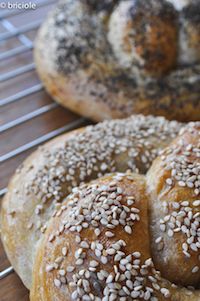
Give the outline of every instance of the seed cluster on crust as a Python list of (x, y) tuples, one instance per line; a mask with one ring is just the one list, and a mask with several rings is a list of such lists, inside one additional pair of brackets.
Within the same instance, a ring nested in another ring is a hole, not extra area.
[[(46, 231), (52, 212), (62, 205), (62, 201), (71, 192), (72, 188), (99, 178), (103, 175), (117, 171), (124, 172), (129, 169), (134, 172), (145, 173), (160, 150), (164, 148), (177, 134), (183, 124), (173, 121), (168, 121), (164, 118), (149, 116), (136, 115), (126, 119), (106, 121), (99, 124), (83, 128), (73, 132), (67, 133), (46, 144), (39, 149), (29, 158), (24, 163), (17, 171), (9, 188), (9, 192), (5, 201), (5, 211), (8, 217), (4, 223), (4, 227), (9, 227), (8, 231), (4, 231), (4, 237), (5, 245), (10, 242), (8, 236), (12, 234), (12, 229), (8, 222), (19, 224), (17, 234), (13, 238), (13, 249), (12, 253), (17, 252), (22, 246), (22, 239), (24, 243), (24, 250), (12, 263), (16, 268), (27, 287), (30, 286), (33, 260), (37, 250), (37, 243)], [(29, 264), (21, 266), (21, 260), (25, 261)], [(125, 230), (130, 231), (129, 226)]]
[[(170, 296), (170, 291), (160, 284), (161, 277), (159, 272), (155, 270), (153, 263), (151, 258), (142, 259), (141, 253), (136, 250), (129, 254), (125, 251), (126, 247), (126, 243), (123, 239), (117, 240), (112, 230), (120, 226), (126, 234), (131, 235), (134, 230), (134, 225), (140, 221), (140, 211), (137, 207), (134, 196), (127, 196), (119, 184), (123, 179), (124, 176), (133, 179), (131, 175), (118, 173), (113, 178), (111, 182), (106, 184), (94, 184), (86, 185), (81, 188), (73, 189), (73, 193), (68, 202), (66, 207), (56, 212), (55, 216), (60, 216), (64, 210), (68, 209), (67, 220), (61, 218), (60, 227), (58, 231), (49, 237), (49, 242), (52, 242), (58, 237), (64, 233), (70, 232), (74, 233), (77, 246), (72, 256), (76, 263), (69, 266), (64, 264), (66, 256), (68, 256), (67, 249), (70, 250), (70, 245), (63, 248), (59, 257), (53, 262), (46, 263), (46, 273), (54, 272), (53, 277), (53, 285), (59, 289), (66, 285), (69, 286), (72, 300), (83, 301), (96, 300), (111, 301), (118, 300), (122, 301), (135, 299), (142, 300), (159, 301), (156, 296), (158, 292), (167, 300)], [(91, 241), (90, 237), (82, 239), (81, 235), (84, 230), (90, 228), (95, 234), (95, 239)], [(99, 240), (99, 236), (103, 233), (109, 241), (109, 246), (105, 241)], [(112, 271), (107, 270), (111, 264)]]
[[(49, 92), (55, 95), (55, 89), (57, 90), (56, 96), (57, 100), (76, 112), (97, 120), (105, 119), (105, 114), (112, 118), (129, 116), (134, 113), (165, 115), (174, 119), (185, 120), (198, 119), (199, 97), (200, 86), (199, 81), (199, 75), (200, 65), (191, 63), (179, 67), (179, 64), (174, 64), (171, 72), (166, 76), (158, 78), (152, 77), (141, 72), (144, 68), (137, 64), (127, 70), (127, 66), (120, 61), (109, 38), (109, 28), (108, 24), (118, 7), (117, 3), (129, 2), (114, 0), (109, 1), (77, 0), (61, 0), (56, 6), (40, 30), (37, 41), (36, 52), (36, 62), (39, 73)], [(162, 52), (162, 44), (156, 48), (154, 44), (158, 34), (152, 34), (147, 22), (139, 13), (139, 27), (146, 37), (150, 45), (157, 49), (157, 57), (153, 51), (152, 60), (156, 62), (163, 58)], [(137, 41), (140, 35), (136, 33), (133, 37), (133, 43), (125, 41), (124, 46), (128, 53), (128, 57), (137, 56), (136, 50), (129, 56), (129, 44), (135, 44), (135, 48), (143, 50), (144, 61), (148, 60), (149, 56), (143, 44), (139, 45)], [(169, 6), (168, 1), (152, 1), (164, 7)], [(149, 11), (157, 15), (159, 10), (155, 8)], [(120, 39), (114, 34), (116, 44), (120, 44)], [(65, 94), (71, 95), (71, 101), (66, 100)], [(153, 15), (149, 18), (150, 25), (154, 20)], [(194, 53), (198, 52), (198, 46), (194, 46)], [(144, 11), (148, 10), (148, 4), (144, 6)], [(170, 57), (174, 57), (167, 51), (165, 52)], [(179, 18), (173, 18), (177, 23)], [(177, 37), (177, 41), (186, 39), (181, 39)], [(159, 18), (165, 23), (160, 15)], [(186, 46), (190, 49), (187, 41)], [(171, 43), (166, 43), (167, 47)], [(123, 27), (120, 31), (124, 32)], [(137, 3), (141, 1), (132, 1)], [(185, 47), (182, 52), (185, 53)], [(165, 34), (161, 35), (165, 38)], [(150, 1), (143, 1), (145, 3)]]
[[(169, 187), (173, 187), (176, 184), (181, 187), (186, 187), (191, 188), (197, 197), (200, 193), (200, 131), (199, 135), (195, 144), (196, 145), (189, 144), (185, 146), (184, 140), (180, 140), (178, 145), (170, 147), (166, 150), (161, 158), (163, 162), (162, 165), (165, 169), (170, 171), (170, 177), (166, 178), (166, 183)], [(200, 123), (191, 123), (185, 128), (192, 133), (194, 129), (193, 126), (200, 126)], [(184, 129), (179, 133), (181, 134), (186, 130)]]
[[(84, 70), (88, 70), (92, 61), (91, 58), (95, 52), (95, 59), (101, 61), (107, 62), (113, 66), (117, 66), (115, 72), (119, 72), (118, 62), (107, 37), (107, 28), (105, 20), (107, 18), (109, 19), (113, 12), (117, 9), (117, 4), (121, 1), (102, 1), (97, 4), (89, 0), (82, 1), (62, 0), (58, 4), (52, 16), (49, 20), (49, 24), (50, 29), (47, 33), (48, 38), (51, 42), (51, 47), (55, 48), (53, 57), (57, 70), (65, 74), (72, 74), (80, 69)], [(140, 9), (152, 15), (168, 17), (170, 21), (173, 21), (167, 16), (171, 15), (176, 15), (175, 10), (167, 1), (153, 1), (150, 3), (145, 1), (140, 4), (140, 0), (133, 11)], [(195, 5), (187, 6), (185, 10), (190, 12), (190, 18), (195, 19), (198, 25), (199, 23), (198, 14), (195, 10)], [(191, 66), (191, 72), (196, 75), (195, 67)], [(145, 24), (141, 24), (141, 30), (145, 32)], [(127, 72), (120, 73), (128, 78)], [(133, 12), (131, 11), (127, 11), (127, 16)], [(182, 70), (180, 69), (177, 73), (178, 77)], [(101, 69), (99, 69), (97, 73), (101, 73)], [(181, 85), (185, 85), (183, 81)]]
[[(164, 209), (166, 213), (164, 217), (159, 220), (159, 223), (161, 232), (166, 233), (169, 238), (173, 238), (176, 233), (180, 233), (184, 236), (184, 241), (182, 244), (182, 252), (188, 260), (191, 256), (191, 252), (195, 252), (197, 255), (200, 251), (200, 207), (200, 200), (195, 200), (191, 202), (186, 200), (181, 202), (176, 202), (176, 201), (169, 203), (163, 202)], [(164, 248), (164, 243), (162, 233), (161, 236), (157, 237), (155, 241), (157, 245), (157, 250), (160, 251)], [(193, 266), (191, 272), (196, 274), (199, 270), (199, 266)], [(199, 261), (200, 260), (200, 256), (198, 256)]]
[[(84, 132), (75, 134), (66, 140), (65, 146), (51, 150), (44, 147), (43, 151), (46, 161), (45, 165), (39, 170), (26, 188), (27, 193), (33, 193), (37, 196), (44, 202), (51, 198), (57, 201), (62, 200), (63, 196), (62, 184), (64, 183), (70, 192), (72, 188), (89, 180), (92, 178), (96, 178), (110, 172), (121, 171), (123, 172), (129, 169), (134, 172), (145, 173), (148, 169), (153, 161), (167, 142), (173, 138), (176, 137), (182, 125), (174, 121), (168, 121), (161, 117), (155, 117), (151, 116), (145, 117), (141, 115), (137, 115), (123, 120), (115, 120), (103, 122), (94, 126), (90, 126), (85, 128)], [(123, 154), (129, 158), (122, 163), (123, 170), (117, 170), (119, 156), (123, 156)]]
[[(105, 38), (102, 31), (102, 26), (100, 26), (100, 18), (95, 14), (88, 18), (89, 9), (84, 1), (79, 1), (69, 0), (67, 1), (60, 1), (56, 10), (55, 11), (54, 16), (51, 20), (51, 28), (52, 30), (48, 32), (50, 38), (54, 41), (56, 50), (56, 54), (54, 58), (57, 67), (59, 71), (67, 73), (72, 73), (77, 71), (81, 65), (83, 69), (84, 69), (89, 67), (90, 59), (89, 61), (90, 54), (94, 49), (98, 52), (104, 49), (107, 54), (109, 53)], [(104, 55), (105, 59), (106, 61), (106, 55)]]

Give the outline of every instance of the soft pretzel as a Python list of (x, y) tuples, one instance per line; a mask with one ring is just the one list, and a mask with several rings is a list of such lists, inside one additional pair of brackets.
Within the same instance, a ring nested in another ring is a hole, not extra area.
[(66, 199), (54, 215), (43, 240), (39, 247), (33, 274), (33, 286), (31, 292), (31, 301), (72, 300), (148, 300), (195, 301), (200, 300), (199, 282), (200, 278), (200, 227), (200, 183), (199, 179), (200, 171), (200, 124), (191, 125), (182, 131), (177, 139), (171, 143), (153, 163), (147, 175), (147, 182), (144, 175), (118, 173), (104, 177), (82, 187), (74, 189), (72, 194)]
[(1, 225), (2, 239), (8, 258), (26, 286), (31, 288), (31, 277), (36, 251), (41, 242), (41, 238), (46, 229), (48, 221), (57, 207), (71, 191), (72, 188), (84, 182), (88, 182), (111, 172), (124, 172), (128, 169), (134, 172), (145, 174), (152, 162), (156, 157), (161, 149), (167, 146), (170, 142), (178, 133), (182, 125), (174, 120), (170, 122), (162, 118), (150, 116), (146, 117), (138, 115), (122, 120), (106, 121), (97, 125), (88, 127), (68, 133), (49, 142), (41, 147), (28, 158), (16, 172), (8, 187), (8, 192), (2, 202), (1, 219)]
[(41, 27), (36, 41), (35, 52), (35, 59), (38, 72), (47, 90), (57, 101), (74, 111), (98, 121), (105, 119), (126, 117), (134, 113), (161, 115), (165, 116), (169, 119), (174, 119), (183, 121), (192, 120), (199, 120), (200, 116), (200, 19), (200, 4), (199, 0), (105, 0), (98, 1), (92, 0), (61, 0)]
[[(154, 231), (153, 227), (149, 230), (149, 225), (152, 221), (149, 213), (148, 196), (146, 187), (145, 176), (133, 174), (121, 174), (117, 173), (100, 179), (94, 182), (74, 190), (73, 194), (69, 196), (63, 204), (62, 208), (57, 211), (49, 226), (44, 239), (40, 245), (33, 274), (33, 284), (31, 292), (31, 301), (74, 300), (104, 300), (120, 300), (183, 301), (198, 301), (200, 297), (200, 290), (189, 289), (176, 285), (165, 279), (155, 265), (152, 259), (152, 241), (150, 237)], [(180, 265), (174, 269), (168, 266), (168, 273), (185, 272)], [(192, 262), (195, 254), (191, 252), (190, 268), (194, 266)], [(192, 270), (189, 269), (187, 276), (192, 279)], [(171, 255), (179, 256), (177, 248)], [(166, 243), (167, 254), (172, 252)], [(152, 202), (152, 209), (156, 208), (157, 204)], [(161, 257), (163, 266), (165, 264), (165, 257)], [(184, 265), (185, 257), (178, 263)], [(180, 237), (185, 238), (183, 233)]]
[[(48, 143), (29, 157), (13, 178), (9, 186), (9, 191), (3, 201), (1, 216), (2, 237), (5, 248), (12, 263), (24, 282), (31, 290), (30, 301), (62, 301), (66, 300), (89, 301), (140, 300), (163, 301), (198, 301), (200, 297), (199, 283), (200, 277), (200, 154), (200, 122), (191, 123), (184, 127), (181, 123), (167, 121), (163, 118), (134, 116), (128, 119), (109, 121), (64, 135)], [(111, 171), (109, 175), (101, 176)]]
[(200, 277), (200, 146), (200, 123), (190, 125), (181, 132), (179, 137), (171, 143), (153, 163), (146, 176), (129, 173), (117, 173), (106, 176), (93, 182), (74, 189), (72, 194), (62, 203), (62, 207), (57, 210), (39, 247), (33, 274), (33, 285), (31, 291), (31, 301), (98, 300), (110, 300), (193, 301), (200, 301), (199, 283)]

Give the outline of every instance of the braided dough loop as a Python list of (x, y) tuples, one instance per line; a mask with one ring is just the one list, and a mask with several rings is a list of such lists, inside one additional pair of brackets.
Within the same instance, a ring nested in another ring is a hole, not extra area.
[(200, 123), (196, 123), (195, 125), (183, 130), (180, 136), (168, 147), (162, 153), (162, 155), (155, 160), (147, 174), (148, 189), (151, 195), (150, 209), (151, 223), (150, 222), (153, 245), (153, 259), (156, 266), (164, 277), (173, 282), (178, 283), (184, 286), (193, 286), (198, 287), (200, 280), (200, 271), (199, 266), (200, 254), (199, 250), (200, 244), (199, 233), (200, 194)]
[(174, 121), (170, 122), (161, 117), (156, 118), (151, 116), (147, 117), (137, 115), (124, 120), (108, 121), (92, 126), (87, 127), (64, 135), (55, 139), (41, 147), (28, 158), (17, 171), (10, 183), (8, 187), (8, 192), (2, 202), (1, 219), (2, 239), (8, 258), (26, 286), (31, 288), (31, 274), (36, 250), (40, 242), (41, 237), (45, 231), (47, 222), (59, 203), (71, 192), (72, 187), (76, 186), (84, 182), (88, 182), (101, 176), (107, 173), (117, 171), (124, 172), (128, 169), (134, 172), (145, 173), (151, 165), (152, 161), (156, 158), (160, 150), (167, 146), (169, 143), (177, 134), (182, 125)]
[(108, 38), (113, 50), (113, 52), (122, 68), (126, 67), (134, 75), (138, 72), (143, 72), (143, 76), (151, 76), (160, 77), (175, 67), (176, 63), (178, 46), (177, 37), (176, 15), (175, 10), (166, 2), (154, 1), (130, 1), (121, 1), (118, 6), (113, 12), (110, 17), (109, 23)]
[[(153, 163), (146, 177), (128, 172), (124, 174), (120, 173), (111, 174), (75, 189), (72, 194), (68, 196), (54, 215), (43, 240), (40, 245), (33, 274), (33, 284), (31, 292), (31, 301), (76, 300), (109, 300), (196, 301), (200, 300), (200, 292), (199, 288), (200, 268), (200, 246), (199, 242), (200, 204), (200, 184), (199, 180), (200, 170), (200, 123), (190, 125), (183, 129), (178, 138), (171, 143)], [(187, 242), (192, 237), (192, 243)], [(187, 289), (188, 285), (194, 288)], [(185, 245), (189, 246), (186, 251)], [(165, 226), (164, 230), (160, 225)], [(162, 247), (158, 244), (162, 243)]]
[(57, 101), (74, 111), (98, 121), (105, 119), (125, 117), (135, 113), (162, 115), (168, 118), (184, 121), (191, 120), (200, 120), (200, 104), (199, 100), (200, 88), (199, 38), (200, 34), (200, 23), (199, 18), (200, 14), (198, 0), (189, 1), (188, 5), (184, 4), (182, 10), (177, 10), (168, 0), (144, 0), (110, 1), (74, 0), (62, 0), (52, 12), (44, 23), (39, 32), (36, 43), (35, 52), (35, 58), (38, 72), (48, 91)]

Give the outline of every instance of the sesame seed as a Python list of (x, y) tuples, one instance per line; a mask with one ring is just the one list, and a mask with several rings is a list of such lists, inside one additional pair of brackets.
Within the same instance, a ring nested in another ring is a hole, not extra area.
[(74, 271), (75, 267), (71, 266), (68, 266), (67, 268), (67, 272), (69, 272), (70, 273)]
[(97, 267), (99, 264), (97, 261), (93, 260), (91, 261), (89, 262), (91, 263), (89, 263), (91, 267)]
[(169, 290), (165, 288), (161, 288), (161, 293), (165, 296), (163, 297), (169, 298), (170, 296), (171, 295)]
[(46, 268), (46, 272), (49, 272), (53, 270), (54, 268), (54, 266), (50, 264), (51, 265), (47, 265)]
[(54, 283), (56, 287), (60, 288), (61, 286), (61, 281), (58, 279), (54, 279)]
[(67, 247), (63, 247), (62, 250), (63, 257), (64, 256), (66, 256), (68, 251)]
[(55, 239), (55, 237), (52, 233), (49, 237), (48, 241), (51, 242)]
[(156, 245), (157, 244), (161, 242), (163, 238), (162, 237), (158, 237), (155, 241)]
[(111, 231), (107, 231), (106, 230), (105, 235), (110, 238), (114, 236), (114, 233), (110, 232)]
[(173, 183), (172, 179), (171, 178), (167, 178), (166, 180), (166, 184), (171, 186)]
[(126, 225), (124, 229), (126, 233), (127, 232), (129, 234), (133, 233), (132, 232), (132, 230), (130, 226)]
[(160, 230), (163, 232), (167, 231), (166, 230), (166, 226), (163, 224), (160, 225)]
[(196, 200), (193, 202), (193, 206), (197, 207), (200, 206), (200, 200)]
[(78, 265), (78, 266), (83, 264), (83, 260), (84, 259), (81, 258), (77, 259), (75, 264)]
[(167, 233), (169, 237), (172, 237), (174, 234), (173, 230), (169, 229)]
[(88, 249), (89, 248), (89, 244), (85, 241), (82, 241), (80, 244), (81, 247), (84, 248)]
[(196, 266), (192, 269), (192, 273), (197, 273), (199, 271), (199, 267), (197, 266)]
[(187, 207), (185, 206), (189, 206), (189, 202), (188, 201), (185, 201), (181, 202), (181, 205)]
[(98, 228), (94, 230), (96, 236), (99, 236), (101, 232), (100, 233), (100, 228), (99, 230)]
[(60, 271), (59, 269), (59, 273), (61, 276), (65, 276), (66, 273), (65, 270), (61, 269)]

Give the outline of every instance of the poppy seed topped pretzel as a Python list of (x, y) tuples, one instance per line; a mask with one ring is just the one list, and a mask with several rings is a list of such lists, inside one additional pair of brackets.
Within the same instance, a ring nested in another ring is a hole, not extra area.
[(67, 300), (88, 301), (92, 300), (99, 301), (126, 301), (138, 300), (161, 301), (200, 301), (200, 293), (200, 180), (200, 123), (192, 123), (181, 131), (179, 136), (156, 158), (149, 170), (147, 176), (130, 172), (110, 174), (73, 190), (72, 194), (65, 199), (60, 208), (54, 213), (44, 237), (39, 246), (34, 267), (33, 278), (33, 285), (31, 291), (31, 301), (62, 301)]
[(35, 49), (35, 59), (38, 72), (47, 90), (57, 101), (74, 111), (98, 121), (105, 119), (126, 117), (134, 113), (161, 115), (165, 116), (169, 119), (174, 119), (184, 121), (200, 119), (200, 16), (200, 0), (100, 0), (61, 0), (54, 9), (42, 26), (38, 34)]
[(174, 120), (170, 122), (161, 117), (157, 117), (136, 115), (124, 120), (120, 120), (106, 121), (102, 123), (65, 134), (49, 142), (41, 147), (28, 158), (17, 171), (10, 183), (8, 187), (8, 192), (3, 200), (1, 214), (1, 220), (2, 240), (9, 259), (26, 286), (31, 288), (31, 273), (36, 251), (40, 242), (41, 235), (46, 231), (47, 222), (54, 211), (68, 194), (70, 193), (72, 188), (82, 183), (91, 181), (107, 173), (119, 171), (124, 172), (128, 169), (134, 172), (145, 174), (152, 162), (156, 157), (161, 149), (167, 146), (170, 142), (178, 133), (182, 125)]

